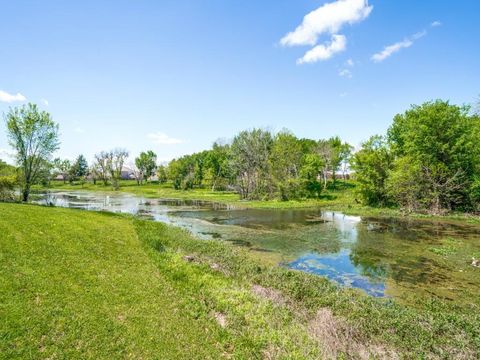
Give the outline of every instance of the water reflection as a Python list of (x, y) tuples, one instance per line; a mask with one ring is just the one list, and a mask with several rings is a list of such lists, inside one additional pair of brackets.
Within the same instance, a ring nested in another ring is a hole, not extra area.
[(315, 274), (324, 276), (344, 286), (355, 287), (363, 290), (372, 296), (381, 297), (385, 296), (385, 285), (382, 277), (376, 276), (365, 276), (361, 266), (356, 266), (351, 260), (351, 251), (347, 249), (343, 249), (337, 253), (321, 255), (313, 253), (306, 254), (300, 257), (289, 264), (291, 268)]
[(364, 218), (317, 210), (244, 210), (232, 209), (222, 204), (202, 201), (167, 199), (146, 199), (133, 195), (76, 191), (51, 193), (35, 200), (42, 204), (52, 203), (57, 206), (128, 213), (186, 228), (199, 237), (205, 239), (220, 239), (249, 249), (265, 259), (271, 259), (295, 269), (324, 276), (342, 285), (361, 289), (373, 296), (389, 296), (405, 300), (413, 294), (423, 296), (437, 296), (447, 299), (477, 303), (480, 274), (466, 262), (473, 256), (480, 257), (480, 234), (478, 226), (453, 223), (397, 219)]

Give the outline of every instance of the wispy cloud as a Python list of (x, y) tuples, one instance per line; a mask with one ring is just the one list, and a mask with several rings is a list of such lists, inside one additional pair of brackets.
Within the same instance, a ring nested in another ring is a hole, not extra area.
[(49, 106), (49, 104), (48, 100), (44, 99), (41, 99), (41, 101), (45, 106)]
[(85, 133), (85, 130), (84, 129), (80, 127), (76, 127), (75, 129), (74, 127), (74, 132), (81, 134)]
[[(309, 63), (328, 59), (336, 53), (346, 50), (346, 39), (344, 35), (339, 35), (338, 33), (344, 25), (357, 23), (367, 18), (374, 7), (368, 4), (368, 0), (338, 0), (333, 2), (324, 4), (304, 17), (302, 23), (293, 31), (288, 33), (280, 40), (280, 44), (284, 46), (301, 46), (309, 45), (314, 47), (305, 54), (302, 58), (297, 61), (298, 64)], [(322, 34), (328, 34), (332, 37), (330, 43), (315, 46)]]
[(436, 21), (432, 22), (430, 26), (433, 27), (437, 27), (442, 26), (442, 23), (439, 21)]
[(163, 145), (177, 144), (184, 143), (184, 141), (180, 139), (173, 138), (164, 133), (160, 132), (155, 132), (157, 133), (149, 133), (147, 136), (153, 143)]
[(348, 59), (343, 65), (340, 69), (338, 73), (341, 77), (349, 78), (349, 79), (353, 77), (353, 74), (351, 70), (350, 69), (354, 67), (355, 64), (353, 60), (352, 59)]
[(339, 76), (348, 78), (352, 78), (353, 76), (352, 72), (348, 69), (341, 69), (339, 72)]
[(423, 37), (428, 33), (424, 29), (423, 31), (416, 33), (410, 37), (398, 42), (391, 45), (385, 46), (383, 50), (379, 52), (374, 54), (371, 58), (374, 62), (378, 63), (383, 61), (389, 57), (403, 49), (411, 47), (415, 41)]
[(4, 91), (0, 90), (0, 101), (3, 102), (11, 103), (14, 102), (21, 102), (26, 100), (26, 97), (24, 96), (20, 93), (18, 93), (15, 95), (10, 94)]
[(344, 51), (346, 48), (346, 37), (343, 35), (333, 35), (331, 42), (315, 46), (311, 50), (307, 51), (303, 57), (297, 60), (297, 64), (312, 63), (322, 60), (326, 60), (330, 58), (335, 54)]

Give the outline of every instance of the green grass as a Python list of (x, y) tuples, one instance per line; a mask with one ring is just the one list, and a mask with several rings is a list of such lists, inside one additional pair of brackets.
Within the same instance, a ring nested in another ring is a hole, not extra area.
[[(312, 359), (324, 356), (354, 356), (363, 349), (378, 357), (394, 352), (403, 357), (475, 357), (480, 355), (480, 310), (474, 307), (458, 307), (438, 301), (423, 302), (414, 307), (407, 307), (390, 300), (374, 299), (350, 289), (339, 289), (323, 278), (260, 263), (245, 250), (216, 241), (203, 241), (193, 238), (183, 230), (162, 224), (119, 215), (14, 204), (0, 204), (0, 358), (82, 358), (101, 359), (122, 358), (199, 359), (229, 357), (242, 359), (259, 358), (279, 358)], [(263, 296), (251, 290), (253, 285), (260, 286), (273, 296)], [(186, 254), (193, 256), (192, 262), (183, 259)], [(224, 327), (219, 324), (219, 318), (225, 319)]]

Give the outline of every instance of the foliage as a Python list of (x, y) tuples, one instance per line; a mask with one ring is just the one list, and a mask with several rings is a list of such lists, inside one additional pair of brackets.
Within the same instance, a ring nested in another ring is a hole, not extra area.
[(270, 153), (273, 143), (272, 133), (261, 129), (254, 129), (250, 131), (243, 131), (234, 137), (231, 147), (232, 159), (233, 167), (237, 177), (237, 184), (240, 195), (243, 199), (258, 199), (264, 197), (269, 197), (272, 195), (271, 166), (269, 162)]
[(389, 173), (393, 166), (393, 156), (384, 138), (380, 136), (373, 136), (367, 141), (363, 143), (361, 149), (353, 156), (353, 167), (355, 171), (355, 176), (358, 184), (357, 191), (365, 203), (370, 206), (387, 206), (390, 202), (387, 189), (387, 181)]
[(141, 176), (140, 182), (144, 181), (147, 182), (148, 178), (154, 175), (157, 167), (156, 163), (157, 159), (157, 155), (151, 150), (146, 152), (141, 152), (139, 156), (135, 160), (135, 166), (139, 169)]
[[(456, 106), (443, 101), (438, 100), (434, 102), (428, 102), (420, 106), (414, 106), (403, 114), (395, 116), (394, 121), (388, 132), (388, 137), (395, 155), (399, 160), (403, 157), (408, 157), (412, 163), (416, 164), (415, 175), (421, 185), (421, 192), (417, 192), (417, 200), (422, 204), (420, 208), (427, 209), (435, 213), (453, 209), (466, 209), (471, 208), (473, 204), (469, 204), (471, 187), (475, 176), (480, 171), (479, 124), (478, 119), (469, 115), (469, 108)], [(409, 170), (404, 168), (400, 171)]]
[(160, 165), (157, 169), (157, 175), (159, 183), (162, 184), (166, 183), (168, 179), (167, 175), (167, 171), (165, 166), (164, 165)]
[(119, 148), (113, 150), (108, 153), (107, 162), (107, 168), (109, 172), (110, 178), (112, 180), (112, 184), (115, 190), (119, 190), (119, 181), (121, 177), (123, 166), (129, 154), (127, 150)]
[(109, 151), (103, 151), (95, 155), (95, 171), (102, 180), (105, 186), (108, 184), (108, 180), (111, 180), (113, 188), (118, 191), (119, 187), (119, 180), (121, 179), (122, 171), (125, 162), (129, 154), (127, 150), (119, 148)]
[(83, 179), (87, 176), (89, 169), (88, 164), (84, 156), (83, 155), (79, 155), (78, 157), (70, 168), (69, 173), (69, 181), (72, 182), (77, 179)]
[(212, 189), (213, 191), (218, 190), (225, 190), (227, 186), (233, 177), (233, 170), (231, 165), (230, 152), (230, 146), (227, 144), (222, 144), (218, 141), (213, 144), (212, 150), (206, 152), (206, 167), (211, 179)]
[(16, 168), (6, 163), (0, 159), (0, 201), (11, 201), (15, 200), (15, 195), (14, 190), (18, 183), (17, 173)]
[[(336, 183), (336, 172), (341, 169), (345, 180), (352, 147), (346, 143), (342, 143), (338, 137), (319, 141), (298, 138), (288, 130), (283, 130), (275, 134), (263, 129), (255, 129), (247, 131), (243, 131), (236, 135), (230, 144), (215, 142), (210, 150), (181, 157), (170, 162), (167, 169), (168, 178), (172, 183), (175, 189), (193, 189), (209, 182), (212, 190), (236, 189), (242, 199), (254, 200), (269, 199), (278, 199), (284, 201), (309, 198), (319, 198), (322, 189), (318, 180), (321, 173), (324, 177), (324, 187), (328, 183), (328, 178), (332, 177), (334, 188)], [(324, 144), (324, 152), (318, 150), (323, 146), (318, 144)]]
[(109, 159), (111, 157), (109, 152), (103, 151), (95, 155), (95, 162), (94, 166), (95, 172), (102, 181), (105, 186), (106, 184), (107, 186), (110, 173), (109, 165), (110, 163)]
[(30, 104), (14, 108), (9, 110), (5, 117), (7, 126), (7, 134), (10, 145), (16, 150), (16, 159), (20, 172), (20, 185), (22, 189), (22, 200), (26, 202), (29, 197), (31, 186), (44, 178), (44, 171), (49, 160), (53, 152), (59, 148), (58, 126), (51, 118), (50, 114), (44, 111), (39, 111), (37, 105), (29, 103)]
[(68, 177), (72, 165), (68, 159), (64, 159), (56, 158), (53, 161), (54, 176), (56, 176), (60, 175), (62, 178), (64, 183), (65, 183)]

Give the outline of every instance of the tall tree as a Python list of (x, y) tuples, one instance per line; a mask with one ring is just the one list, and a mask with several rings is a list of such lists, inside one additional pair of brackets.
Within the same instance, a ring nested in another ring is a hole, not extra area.
[(64, 183), (65, 183), (68, 177), (70, 171), (71, 165), (70, 161), (67, 159), (54, 158), (53, 163), (54, 171), (54, 175), (60, 175), (62, 178)]
[(286, 130), (284, 130), (275, 135), (271, 151), (270, 159), (272, 174), (281, 199), (286, 200), (298, 197), (299, 189), (301, 185), (299, 180), (300, 172), (302, 165), (303, 156), (302, 145), (298, 138), (290, 132)]
[(86, 159), (83, 155), (79, 155), (75, 162), (76, 166), (76, 171), (77, 169), (76, 176), (79, 177), (85, 177), (88, 173), (89, 169), (87, 160)]
[(353, 156), (353, 167), (355, 171), (355, 176), (358, 184), (357, 191), (365, 204), (373, 206), (384, 206), (390, 203), (387, 188), (387, 180), (390, 172), (393, 167), (393, 156), (384, 137), (376, 135), (371, 137), (369, 140), (363, 143), (361, 149)]
[(102, 180), (104, 185), (106, 186), (108, 184), (108, 180), (110, 176), (110, 170), (109, 166), (110, 162), (110, 153), (105, 151), (103, 151), (95, 155), (95, 167), (97, 171), (98, 177)]
[(241, 197), (245, 199), (257, 199), (263, 196), (270, 196), (272, 192), (269, 163), (270, 152), (273, 141), (271, 132), (260, 129), (253, 129), (253, 130), (240, 132), (234, 139), (231, 146), (232, 159), (233, 165), (238, 177), (238, 183)]
[(322, 170), (323, 186), (325, 190), (327, 188), (327, 184), (328, 176), (329, 172), (332, 167), (332, 164), (334, 160), (334, 150), (330, 141), (326, 140), (319, 140), (316, 148), (316, 152), (322, 163)]
[(155, 174), (156, 166), (157, 156), (154, 152), (150, 150), (151, 151), (141, 152), (140, 154), (135, 160), (135, 164), (138, 169), (141, 173), (143, 181), (144, 179), (147, 183), (148, 178)]
[[(391, 187), (392, 193), (401, 200), (404, 189), (399, 185), (406, 184), (405, 177), (414, 176), (422, 187), (417, 193), (416, 205), (435, 213), (456, 209), (465, 209), (474, 205), (469, 203), (471, 187), (480, 171), (479, 120), (477, 116), (470, 116), (470, 107), (452, 105), (445, 101), (438, 100), (413, 107), (404, 113), (395, 116), (393, 123), (388, 132), (388, 138), (397, 159), (408, 158), (408, 166), (397, 166), (392, 175), (395, 180), (395, 186)], [(415, 174), (409, 176), (408, 172)]]
[(230, 157), (230, 148), (228, 144), (223, 144), (218, 141), (216, 141), (213, 145), (212, 149), (208, 153), (206, 157), (206, 168), (210, 171), (212, 180), (211, 184), (213, 192), (218, 188), (219, 183), (228, 181), (232, 177), (232, 173)]
[(167, 181), (167, 171), (165, 166), (164, 165), (160, 165), (157, 169), (157, 174), (159, 183), (162, 184), (166, 183)]
[(32, 184), (39, 180), (42, 168), (46, 162), (50, 160), (51, 156), (59, 147), (58, 125), (52, 120), (50, 114), (44, 111), (39, 111), (37, 105), (30, 103), (21, 107), (10, 109), (6, 116), (7, 134), (10, 144), (16, 151), (16, 160), (21, 172), (22, 201), (28, 201)]
[(118, 148), (109, 152), (107, 164), (111, 179), (112, 179), (112, 184), (115, 190), (119, 190), (119, 181), (121, 178), (123, 166), (129, 154), (127, 150)]
[(347, 172), (349, 168), (353, 150), (355, 148), (349, 144), (345, 142), (346, 143), (343, 143), (340, 149), (340, 165), (342, 173), (342, 177), (344, 181), (346, 180), (347, 176)]

